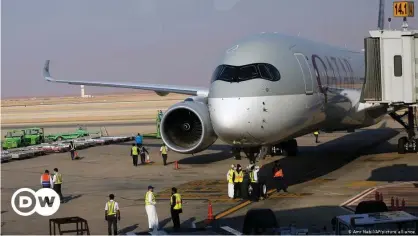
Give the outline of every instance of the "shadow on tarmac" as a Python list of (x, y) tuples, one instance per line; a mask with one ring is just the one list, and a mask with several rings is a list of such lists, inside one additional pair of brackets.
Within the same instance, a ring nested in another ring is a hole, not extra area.
[[(346, 135), (315, 147), (301, 147), (299, 155), (295, 157), (287, 157), (283, 158), (278, 162), (281, 164), (287, 185), (290, 186), (311, 180), (325, 175), (342, 167), (352, 161), (356, 159), (366, 151), (371, 151), (370, 149), (380, 144), (383, 140), (387, 140), (398, 134), (398, 131), (391, 129), (386, 128), (380, 129), (366, 130)], [(260, 178), (266, 182), (269, 189), (273, 186), (272, 179), (272, 169), (275, 163), (270, 163), (263, 166), (259, 172)], [(362, 148), (352, 148), (359, 145), (361, 142)]]
[(373, 170), (370, 177), (366, 180), (371, 181), (383, 181), (387, 182), (404, 181), (406, 182), (411, 181), (418, 181), (418, 166), (409, 166), (406, 164), (395, 164), (395, 165), (383, 167), (376, 169)]

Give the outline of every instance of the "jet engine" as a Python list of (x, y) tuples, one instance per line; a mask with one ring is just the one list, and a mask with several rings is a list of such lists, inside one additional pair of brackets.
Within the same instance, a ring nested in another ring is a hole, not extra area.
[(183, 101), (172, 106), (165, 112), (161, 122), (161, 135), (164, 142), (171, 150), (181, 153), (197, 153), (204, 150), (213, 144), (218, 139), (213, 129), (211, 122), (208, 108), (204, 98), (196, 97), (190, 97)]

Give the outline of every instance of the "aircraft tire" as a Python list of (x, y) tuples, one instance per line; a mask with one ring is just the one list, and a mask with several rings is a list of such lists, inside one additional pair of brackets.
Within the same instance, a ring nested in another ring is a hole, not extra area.
[(246, 214), (244, 219), (243, 230), (242, 228), (243, 235), (253, 235), (259, 233), (258, 231), (260, 230), (264, 231), (263, 234), (267, 234), (266, 230), (273, 230), (277, 228), (278, 227), (278, 223), (275, 216), (274, 212), (270, 209), (250, 209)]
[(407, 139), (406, 137), (401, 137), (398, 141), (398, 154), (405, 154), (406, 152), (405, 145), (406, 145), (408, 140)]
[(287, 156), (297, 156), (298, 152), (298, 148), (297, 141), (294, 139), (292, 139), (283, 144), (284, 155)]

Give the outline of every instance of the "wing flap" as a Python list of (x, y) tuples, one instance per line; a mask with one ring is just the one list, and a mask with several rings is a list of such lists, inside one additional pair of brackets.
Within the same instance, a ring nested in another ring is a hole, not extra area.
[(126, 83), (110, 82), (88, 81), (66, 80), (58, 80), (53, 78), (50, 74), (49, 68), (50, 60), (46, 60), (45, 65), (43, 71), (43, 76), (46, 81), (58, 83), (66, 83), (72, 85), (81, 85), (103, 87), (110, 87), (125, 88), (146, 90), (153, 91), (157, 93), (158, 95), (163, 96), (169, 93), (184, 94), (186, 95), (201, 96), (207, 97), (208, 93), (208, 89), (204, 88), (196, 87), (183, 86), (171, 85), (153, 84), (141, 83)]

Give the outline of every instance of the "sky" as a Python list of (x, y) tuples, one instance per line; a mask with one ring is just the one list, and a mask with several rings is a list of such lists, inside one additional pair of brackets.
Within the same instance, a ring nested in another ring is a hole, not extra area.
[[(363, 49), (363, 38), (369, 36), (367, 31), (377, 29), (378, 0), (129, 0), (68, 0), (64, 1), (48, 0), (1, 0), (1, 98), (20, 97), (62, 96), (80, 94), (80, 87), (43, 81), (42, 70), (46, 58), (51, 60), (50, 69), (51, 75), (58, 79), (69, 79), (99, 81), (134, 82), (170, 84), (197, 86), (209, 86), (210, 78), (224, 51), (242, 38), (262, 32), (277, 32), (289, 35), (295, 35), (317, 41), (358, 50)], [(111, 88), (86, 87), (86, 94), (132, 92), (140, 92), (138, 90)], [(385, 0), (385, 18), (392, 16), (392, 0)], [(400, 29), (401, 19), (392, 19), (391, 27)], [(409, 20), (409, 27), (418, 29), (416, 17)]]

